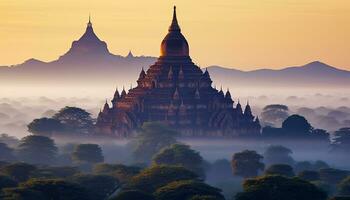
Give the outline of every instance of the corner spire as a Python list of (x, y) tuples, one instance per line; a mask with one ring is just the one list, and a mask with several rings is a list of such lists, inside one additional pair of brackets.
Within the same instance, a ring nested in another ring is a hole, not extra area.
[(169, 32), (173, 32), (177, 31), (180, 32), (181, 30), (178, 24), (176, 12), (176, 6), (174, 6), (173, 15), (173, 17), (171, 25), (169, 28)]

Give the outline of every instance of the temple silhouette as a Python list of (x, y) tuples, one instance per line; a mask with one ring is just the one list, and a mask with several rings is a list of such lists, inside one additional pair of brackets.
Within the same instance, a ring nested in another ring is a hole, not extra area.
[(250, 136), (260, 134), (261, 127), (258, 118), (253, 116), (249, 103), (248, 102), (243, 112), (240, 102), (235, 106), (229, 90), (224, 94), (222, 89), (218, 90), (212, 87), (212, 81), (207, 70), (203, 71), (197, 66), (192, 61), (189, 54), (189, 46), (187, 40), (183, 35), (177, 20), (176, 11), (176, 7), (174, 7), (173, 18), (167, 34), (161, 44), (161, 53), (158, 59), (146, 72), (142, 69), (139, 76), (136, 87), (130, 89), (127, 94), (124, 88), (120, 94), (117, 88), (111, 102), (112, 106), (110, 107), (107, 101), (98, 116), (96, 125), (98, 133), (124, 138), (131, 137), (140, 126), (145, 122), (151, 122), (153, 121), (162, 122), (179, 131), (184, 136), (196, 137), (197, 136), (218, 136), (222, 137), (243, 136)]

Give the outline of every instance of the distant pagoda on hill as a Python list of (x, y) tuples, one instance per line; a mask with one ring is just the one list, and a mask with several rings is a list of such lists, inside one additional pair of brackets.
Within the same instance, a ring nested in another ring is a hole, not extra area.
[(142, 69), (135, 88), (131, 88), (127, 93), (124, 88), (120, 94), (116, 89), (111, 106), (106, 102), (102, 111), (99, 113), (96, 125), (98, 133), (124, 138), (132, 137), (135, 131), (145, 122), (150, 122), (155, 121), (162, 122), (177, 130), (184, 136), (194, 137), (199, 136), (203, 137), (210, 136), (230, 137), (235, 136), (249, 136), (259, 134), (261, 127), (258, 118), (253, 116), (249, 104), (246, 105), (244, 113), (239, 102), (235, 107), (230, 92), (219, 91), (212, 87), (212, 81), (207, 70), (203, 71), (193, 63), (189, 55), (189, 46), (185, 38), (182, 34), (176, 15), (176, 7), (174, 7), (173, 19), (166, 36), (161, 43), (161, 54), (157, 61), (146, 72)]

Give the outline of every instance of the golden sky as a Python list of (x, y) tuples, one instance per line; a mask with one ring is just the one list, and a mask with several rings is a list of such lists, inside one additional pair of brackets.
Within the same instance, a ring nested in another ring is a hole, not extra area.
[(109, 49), (112, 53), (124, 55), (131, 49), (135, 55), (146, 55), (159, 56), (159, 44), (165, 35), (170, 24), (173, 4), (177, 4), (178, 19), (183, 32), (190, 45), (190, 53), (195, 63), (203, 67), (213, 64), (247, 70), (265, 67), (272, 68), (280, 68), (284, 66), (301, 65), (315, 60), (319, 60), (344, 69), (350, 69), (350, 0), (194, 0), (131, 0), (127, 1), (121, 0), (0, 0), (0, 65), (20, 63), (27, 59), (32, 57), (46, 61), (54, 60), (68, 50), (72, 41), (78, 39), (84, 31), (89, 13), (91, 13), (94, 30), (100, 38), (108, 43)]

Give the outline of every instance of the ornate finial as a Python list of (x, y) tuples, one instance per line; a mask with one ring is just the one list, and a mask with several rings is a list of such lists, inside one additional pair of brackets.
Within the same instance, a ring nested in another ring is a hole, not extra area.
[(91, 14), (89, 12), (89, 20), (87, 25), (88, 27), (92, 27), (91, 18)]
[(169, 28), (169, 32), (176, 31), (181, 31), (181, 30), (178, 24), (176, 12), (176, 6), (174, 6), (173, 17), (171, 25)]

